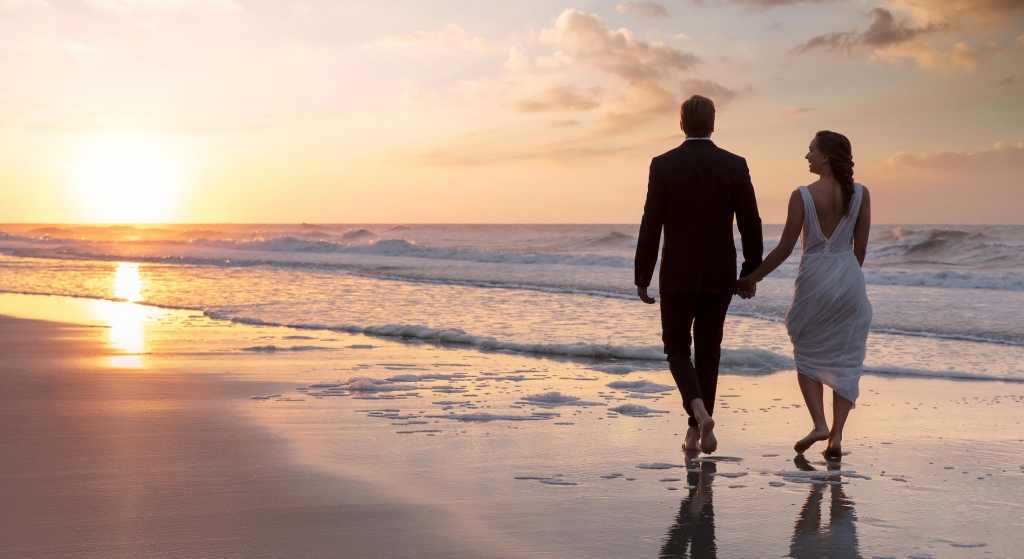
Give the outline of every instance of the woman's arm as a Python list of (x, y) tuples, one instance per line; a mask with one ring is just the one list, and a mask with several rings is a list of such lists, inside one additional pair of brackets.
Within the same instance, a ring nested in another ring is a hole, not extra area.
[(862, 186), (863, 193), (860, 211), (854, 230), (854, 254), (862, 267), (865, 259), (870, 230), (871, 218), (870, 196), (867, 188)]
[(801, 231), (804, 217), (804, 201), (798, 188), (793, 193), (789, 202), (788, 215), (779, 244), (764, 260), (762, 264), (752, 273), (748, 276), (739, 280), (739, 286), (742, 291), (753, 293), (756, 284), (782, 264), (792, 253)]

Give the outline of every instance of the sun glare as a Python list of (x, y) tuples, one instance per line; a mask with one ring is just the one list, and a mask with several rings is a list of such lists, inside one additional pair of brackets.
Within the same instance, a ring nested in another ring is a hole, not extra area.
[[(110, 357), (110, 366), (116, 368), (143, 368), (143, 363), (140, 354), (145, 352), (145, 325), (149, 309), (139, 305), (122, 303), (108, 306), (104, 319), (110, 326), (109, 335), (111, 345), (127, 354)], [(142, 282), (139, 263), (119, 262), (116, 267), (113, 283), (115, 297), (134, 303), (142, 300)]]
[(86, 155), (75, 170), (75, 185), (82, 203), (84, 221), (108, 223), (146, 223), (170, 221), (173, 216), (173, 207), (178, 198), (181, 182), (175, 166), (167, 155), (156, 147), (139, 142), (107, 143), (99, 146)]

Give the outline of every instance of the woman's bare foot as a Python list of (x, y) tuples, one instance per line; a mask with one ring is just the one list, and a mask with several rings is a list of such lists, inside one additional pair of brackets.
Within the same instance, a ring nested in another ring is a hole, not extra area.
[(703, 453), (710, 454), (717, 450), (717, 440), (713, 433), (715, 422), (710, 416), (706, 416), (704, 420), (700, 422), (700, 448)]
[(699, 444), (700, 442), (700, 430), (696, 427), (689, 427), (683, 444), (683, 451), (695, 452), (700, 450)]
[(825, 459), (831, 461), (840, 461), (842, 457), (841, 442), (841, 438), (836, 438), (830, 437), (827, 446), (822, 452)]
[(830, 434), (828, 430), (824, 428), (816, 428), (809, 433), (809, 434), (794, 445), (794, 449), (798, 454), (802, 454), (815, 443), (823, 440), (827, 440)]

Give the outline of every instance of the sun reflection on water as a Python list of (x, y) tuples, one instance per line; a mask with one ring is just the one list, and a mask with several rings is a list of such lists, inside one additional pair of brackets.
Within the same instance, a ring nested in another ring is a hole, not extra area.
[(138, 263), (119, 262), (117, 266), (114, 279), (114, 295), (116, 298), (123, 299), (129, 302), (137, 302), (142, 300), (141, 290), (142, 286), (141, 277), (139, 272), (140, 266)]
[(142, 283), (139, 264), (122, 262), (117, 265), (114, 278), (114, 296), (130, 303), (111, 305), (104, 309), (104, 320), (110, 325), (109, 336), (111, 345), (127, 354), (110, 357), (109, 366), (115, 368), (142, 368), (143, 364), (140, 354), (145, 353), (145, 324), (150, 309), (134, 303), (142, 300)]

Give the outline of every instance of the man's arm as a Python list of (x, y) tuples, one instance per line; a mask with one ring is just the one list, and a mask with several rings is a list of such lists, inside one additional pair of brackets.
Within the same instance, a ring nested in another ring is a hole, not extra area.
[(745, 277), (754, 271), (762, 262), (763, 248), (762, 225), (759, 215), (754, 190), (747, 165), (744, 159), (742, 167), (740, 190), (735, 209), (737, 226), (740, 233), (744, 260), (742, 264), (740, 276)]
[(664, 213), (663, 186), (660, 178), (655, 169), (655, 164), (652, 159), (649, 176), (648, 191), (638, 238), (635, 260), (635, 285), (639, 288), (647, 288), (651, 283), (658, 256), (658, 252), (664, 221)]

